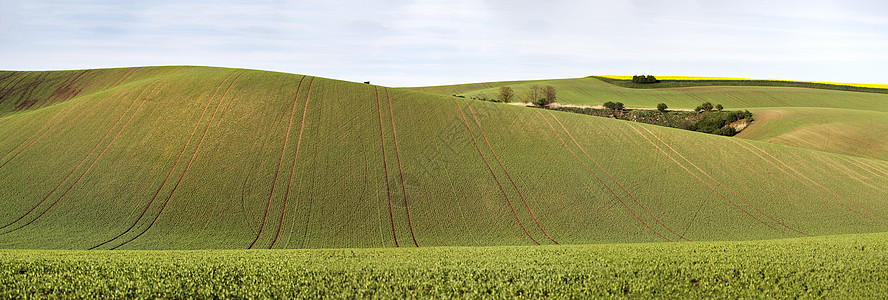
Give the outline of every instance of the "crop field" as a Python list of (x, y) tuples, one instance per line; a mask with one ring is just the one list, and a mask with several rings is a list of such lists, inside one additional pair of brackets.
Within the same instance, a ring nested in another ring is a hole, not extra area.
[(888, 235), (880, 233), (762, 241), (481, 247), (439, 247), (404, 249), (356, 249), (136, 251), (0, 250), (0, 298), (397, 298), (516, 297), (539, 298), (599, 298), (603, 297), (638, 298), (882, 298), (887, 297), (885, 286), (888, 279)]
[(607, 101), (622, 102), (628, 107), (639, 107), (654, 108), (659, 103), (666, 103), (672, 109), (692, 109), (704, 102), (721, 103), (727, 110), (761, 108), (786, 107), (812, 107), (835, 108), (881, 111), (888, 111), (888, 94), (843, 91), (819, 89), (770, 86), (699, 86), (691, 87), (642, 89), (622, 87), (608, 83), (596, 78), (559, 79), (516, 82), (497, 82), (484, 85), (460, 85), (459, 93), (454, 93), (450, 86), (407, 88), (411, 90), (450, 95), (455, 94), (471, 97), (478, 95), (493, 99), (497, 97), (500, 86), (510, 86), (515, 92), (516, 96), (521, 97), (533, 85), (545, 86), (550, 85), (557, 89), (557, 103), (577, 105), (600, 105)]
[[(585, 78), (545, 80), (518, 82), (497, 82), (469, 85), (458, 85), (459, 95), (467, 97), (482, 97), (490, 99), (497, 97), (500, 86), (508, 86), (514, 89), (517, 96), (521, 96), (532, 85), (556, 87), (558, 103), (576, 105), (600, 105), (606, 101), (622, 102), (629, 108), (654, 108), (659, 103), (666, 103), (670, 109), (691, 109), (704, 102), (723, 105), (727, 110), (740, 110), (747, 109), (755, 113), (760, 122), (756, 122), (737, 137), (827, 152), (888, 161), (888, 141), (878, 134), (888, 123), (884, 113), (888, 111), (888, 94), (868, 92), (853, 92), (800, 87), (756, 86), (754, 80), (741, 82), (753, 86), (700, 86), (665, 88), (629, 88), (611, 84), (594, 77)], [(408, 88), (446, 95), (456, 94), (450, 86)], [(659, 79), (694, 80), (718, 82), (735, 78), (697, 78), (664, 76)], [(878, 85), (861, 85), (860, 88), (883, 88)], [(618, 76), (606, 76), (623, 79)]]
[[(5, 92), (0, 112), (0, 182), (0, 248), (35, 249), (252, 249), (536, 245), (774, 239), (809, 236), (881, 232), (888, 228), (888, 163), (884, 159), (884, 141), (865, 129), (885, 127), (881, 109), (801, 108), (803, 99), (829, 101), (828, 94), (853, 94), (834, 104), (843, 108), (855, 102), (876, 107), (885, 95), (818, 90), (802, 91), (771, 88), (684, 90), (683, 95), (696, 103), (711, 94), (743, 102), (760, 101), (759, 92), (766, 90), (780, 102), (800, 106), (780, 109), (796, 114), (789, 117), (767, 117), (774, 108), (753, 108), (764, 117), (748, 129), (746, 139), (728, 138), (603, 118), (599, 118), (307, 76), (251, 70), (193, 67), (157, 67), (79, 71), (0, 73)], [(634, 97), (633, 91), (588, 78), (550, 81), (575, 86), (574, 91), (609, 91)], [(806, 150), (793, 143), (825, 131), (837, 143), (817, 142)], [(61, 98), (48, 91), (61, 89), (81, 91)], [(835, 123), (843, 113), (855, 116), (855, 121)], [(845, 141), (861, 141), (852, 148), (841, 148)], [(804, 122), (827, 115), (821, 124)]]
[(777, 108), (773, 109), (753, 109), (757, 120), (756, 125), (740, 133), (738, 137), (797, 147), (861, 157), (879, 159), (888, 162), (888, 136), (882, 134), (888, 130), (888, 113), (879, 111), (872, 111), (849, 109), (821, 108)]
[[(707, 295), (784, 297), (799, 296), (835, 298), (885, 296), (888, 216), (888, 139), (879, 134), (888, 128), (888, 94), (801, 88), (748, 86), (635, 89), (616, 86), (594, 78), (483, 83), (417, 88), (390, 88), (303, 75), (240, 69), (176, 66), (43, 72), (0, 72), (0, 250), (0, 297), (134, 298), (283, 297), (475, 297), (507, 295), (518, 297), (703, 297)], [(501, 86), (511, 86), (519, 95), (533, 84), (556, 86), (559, 103), (593, 105), (619, 100), (629, 107), (653, 107), (663, 101), (673, 108), (692, 108), (707, 100), (731, 110), (750, 109), (757, 120), (736, 137), (725, 137), (620, 120), (474, 100), (473, 95), (493, 96)]]

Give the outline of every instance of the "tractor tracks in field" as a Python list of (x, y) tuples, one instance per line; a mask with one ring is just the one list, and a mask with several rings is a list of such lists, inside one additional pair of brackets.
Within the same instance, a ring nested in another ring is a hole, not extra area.
[[(26, 223), (1, 234), (6, 234), (23, 228), (34, 223), (55, 206), (69, 193), (103, 156), (120, 135), (142, 108), (149, 98), (156, 92), (159, 87), (165, 83), (166, 79), (159, 79), (148, 84), (133, 100), (117, 120), (105, 133), (102, 137), (81, 160), (74, 169), (71, 170), (46, 196), (23, 215), (14, 221), (0, 228), (1, 230), (23, 219), (33, 212), (44, 203), (64, 185), (86, 162), (99, 148), (112, 132), (127, 115), (139, 99), (142, 99), (140, 104), (109, 142), (93, 160), (89, 165), (52, 204), (33, 219)], [(141, 97), (150, 89), (152, 90), (143, 98)], [(152, 85), (155, 88), (151, 89)], [(155, 85), (159, 81), (161, 82)]]
[[(43, 123), (40, 127), (1, 157), (0, 158), (0, 170), (32, 145), (38, 142), (43, 136), (57, 125), (72, 111), (83, 102), (82, 101), (72, 105), (68, 110), (62, 109), (47, 121)], [(53, 122), (58, 118), (60, 119), (56, 122)], [(21, 81), (26, 76), (22, 76)], [(2, 122), (8, 121), (8, 118)], [(83, 71), (82, 73), (79, 75), (83, 75)], [(5, 158), (9, 157), (9, 159)]]
[[(266, 205), (261, 223), (258, 232), (256, 236), (247, 249), (252, 249), (259, 239), (267, 222), (267, 219), (273, 196), (275, 189), (277, 180), (286, 151), (292, 126), (293, 119), (298, 102), (299, 93), (303, 82), (306, 76), (303, 75), (299, 81), (291, 108), (289, 120), (284, 142), (281, 148), (281, 153), (276, 168), (268, 196)], [(305, 115), (305, 111), (303, 111), (303, 120)], [(273, 241), (270, 248), (274, 246), (274, 242)], [(311, 86), (309, 82), (309, 91)], [(306, 97), (306, 106), (308, 101)], [(297, 155), (298, 153), (298, 147), (297, 149)], [(284, 200), (286, 201), (286, 196)]]
[[(387, 204), (390, 215), (390, 223), (393, 237), (396, 247), (400, 247), (400, 242), (398, 239), (394, 218), (394, 211), (392, 199), (391, 182), (388, 169), (388, 163), (384, 131), (387, 126), (383, 125), (382, 101), (380, 99), (379, 87), (374, 85), (374, 90), (377, 107), (377, 116), (382, 157), (383, 168), (386, 185), (386, 194)], [(407, 223), (414, 246), (419, 247), (412, 221), (412, 217), (410, 213), (408, 195), (406, 188), (406, 181), (404, 177), (403, 164), (400, 155), (400, 149), (397, 137), (397, 132), (394, 119), (393, 109), (391, 103), (391, 97), (387, 88), (384, 88), (386, 101), (392, 134), (393, 145), (395, 149), (396, 163), (398, 166), (399, 177)]]
[[(848, 210), (864, 217), (872, 221), (888, 226), (886, 222), (874, 219), (871, 216), (853, 208), (839, 200), (836, 197), (840, 198), (869, 213), (883, 219), (888, 220), (883, 216), (835, 192), (810, 178), (766, 151), (746, 141), (741, 142), (731, 139), (735, 143), (767, 162), (785, 174), (788, 175), (811, 190), (829, 199)], [(798, 178), (800, 177), (821, 189), (817, 189)], [(759, 153), (753, 150), (757, 150), (771, 158), (773, 161), (767, 159)], [(775, 162), (780, 163), (784, 167), (779, 167)], [(790, 170), (798, 176), (792, 174), (786, 170)], [(826, 190), (829, 194), (823, 192)]]
[[(518, 216), (516, 211), (509, 197), (486, 158), (478, 145), (477, 140), (476, 140), (462, 108), (452, 96), (451, 99), (453, 101), (457, 108), (466, 128), (466, 131), (471, 138), (473, 144), (478, 153), (500, 190), (506, 200), (514, 218), (517, 220), (518, 224), (522, 230), (535, 244), (540, 245), (540, 244), (529, 232)], [(467, 102), (465, 106), (469, 106)]]
[[(312, 85), (314, 77), (312, 77), (309, 83), (306, 96), (306, 100), (303, 106), (303, 113), (301, 118), (299, 134), (298, 134), (295, 152), (288, 179), (287, 188), (283, 200), (283, 206), (277, 230), (273, 240), (269, 248), (270, 249), (274, 247), (278, 240), (283, 226), (284, 219), (288, 206), (288, 201), (290, 193), (299, 153), (303, 134), (305, 127), (305, 122), (308, 108), (308, 104), (311, 96)], [(289, 126), (288, 128), (288, 136), (289, 134)]]
[(555, 244), (560, 244), (549, 235), (539, 222), (533, 211), (529, 206), (526, 199), (520, 189), (506, 169), (491, 145), (474, 111), (465, 99), (462, 100), (471, 113), (476, 125), (484, 140), (489, 150), (517, 193), (537, 226), (548, 239)]
[[(302, 84), (306, 76), (303, 76), (300, 80), (296, 92), (291, 109), (290, 116), (288, 120), (288, 125), (284, 142), (281, 148), (281, 152), (273, 179), (263, 217), (259, 230), (253, 242), (249, 245), (248, 249), (253, 248), (259, 239), (267, 223), (267, 219), (280, 169), (284, 159), (292, 127), (293, 120), (295, 115), (295, 110), (298, 104), (298, 99)], [(302, 121), (300, 127), (299, 135), (297, 139), (297, 144), (292, 166), (290, 172), (286, 191), (283, 197), (283, 207), (277, 230), (273, 240), (270, 245), (269, 249), (273, 248), (277, 241), (283, 224), (283, 218), (286, 212), (290, 188), (298, 156), (301, 139), (304, 128), (304, 123), (307, 112), (307, 108), (311, 93), (311, 89), (314, 77), (312, 77), (309, 82), (307, 90), (307, 94), (302, 113)]]
[(396, 156), (401, 184), (404, 204), (407, 217), (408, 224), (415, 247), (419, 247), (415, 236), (414, 229), (409, 208), (408, 201), (408, 194), (407, 194), (400, 153), (396, 130), (391, 103), (391, 98), (388, 91), (388, 88), (384, 88), (388, 104), (390, 120), (391, 122), (393, 139), (395, 148)]
[[(122, 237), (133, 230), (145, 216), (148, 210), (152, 207), (161, 191), (165, 187), (169, 180), (194, 137), (203, 119), (208, 111), (220, 89), (225, 85), (229, 78), (239, 71), (234, 71), (225, 78), (217, 87), (207, 103), (188, 139), (172, 165), (168, 173), (137, 219), (133, 223), (130, 227), (114, 237), (90, 248), (92, 250), (116, 240)], [(162, 205), (158, 213), (147, 227), (135, 236), (110, 249), (116, 249), (138, 238), (151, 229), (164, 211), (198, 153), (201, 145), (212, 124), (212, 122), (227, 93), (233, 85), (246, 71), (243, 71), (232, 80), (215, 107), (203, 133), (188, 163)]]
[[(2, 157), (0, 157), (0, 161), (2, 161), (8, 157), (10, 158), (6, 160), (0, 165), (0, 170), (17, 157), (23, 152), (36, 143), (57, 125), (65, 119), (65, 117), (83, 102), (82, 101), (74, 104), (66, 110), (62, 109), (54, 115), (39, 128), (16, 146), (10, 150)], [(8, 156), (14, 152), (15, 152), (11, 157)], [(20, 149), (16, 152), (15, 149)], [(21, 146), (24, 145), (24, 147), (20, 148)]]
[(804, 236), (808, 235), (794, 228), (789, 226), (782, 222), (765, 213), (750, 203), (697, 166), (683, 155), (653, 133), (653, 132), (642, 126), (638, 126), (631, 124), (627, 125), (635, 131), (660, 152), (708, 188), (745, 214), (760, 223), (768, 227), (785, 235), (791, 234), (766, 222), (745, 209), (720, 191), (707, 182), (655, 143), (647, 136), (640, 131), (637, 127), (641, 127), (643, 129), (672, 151), (676, 155), (680, 157), (702, 174), (714, 182), (720, 187), (726, 190), (732, 195), (740, 200), (755, 211), (783, 227), (800, 234)]
[(381, 104), (379, 97), (378, 87), (374, 87), (375, 89), (377, 108), (377, 115), (379, 123), (379, 133), (381, 145), (382, 153), (382, 160), (383, 166), (386, 185), (386, 193), (388, 204), (388, 208), (390, 215), (390, 220), (392, 232), (396, 247), (400, 247), (400, 244), (398, 240), (395, 226), (394, 222), (394, 218), (391, 197), (391, 192), (389, 176), (388, 177), (387, 163), (385, 147), (385, 142), (383, 130), (381, 108)]
[[(575, 151), (571, 149), (562, 137), (551, 123), (540, 111), (536, 111), (553, 131), (562, 144), (575, 158), (579, 162), (604, 186), (608, 189), (615, 198), (640, 222), (648, 229), (660, 237), (668, 241), (673, 241), (653, 228), (646, 222), (630, 207), (626, 203), (614, 190), (577, 155)], [(652, 218), (660, 225), (681, 239), (689, 241), (689, 239), (685, 238), (682, 234), (678, 234), (662, 222), (656, 217), (643, 205), (608, 172), (582, 148), (570, 132), (566, 128), (560, 120), (552, 113), (547, 111), (548, 114), (554, 119), (573, 142), (578, 149), (603, 172), (627, 194), (633, 199), (636, 204), (644, 210), (646, 214)]]

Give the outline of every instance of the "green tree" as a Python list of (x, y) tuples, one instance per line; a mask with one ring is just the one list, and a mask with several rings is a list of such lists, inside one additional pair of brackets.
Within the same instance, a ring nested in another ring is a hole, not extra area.
[(665, 113), (666, 112), (668, 108), (667, 104), (663, 103), (659, 103), (657, 106), (657, 110), (663, 113)]
[(535, 103), (539, 100), (542, 95), (542, 90), (538, 85), (534, 85), (529, 88), (529, 90), (525, 92), (525, 96), (523, 100), (524, 103)]
[(608, 109), (615, 110), (623, 110), (625, 107), (623, 103), (621, 102), (614, 102), (608, 101), (603, 104), (604, 107)]
[(550, 85), (547, 85), (547, 86), (543, 88), (543, 96), (546, 100), (547, 104), (555, 103), (556, 99), (556, 91), (554, 87)]
[(707, 111), (707, 112), (712, 110), (713, 109), (713, 105), (709, 102), (706, 102), (702, 104), (701, 103), (700, 108), (703, 110)]
[(507, 86), (504, 86), (500, 88), (499, 93), (499, 99), (503, 102), (507, 103), (511, 102), (514, 96), (514, 92), (513, 89)]
[(721, 104), (717, 104), (715, 107), (715, 109), (719, 111), (720, 113), (724, 108)]

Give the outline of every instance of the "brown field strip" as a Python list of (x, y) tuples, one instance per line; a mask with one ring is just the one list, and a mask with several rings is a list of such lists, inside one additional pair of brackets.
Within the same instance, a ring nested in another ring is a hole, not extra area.
[[(11, 157), (0, 165), (0, 168), (2, 168), (19, 155), (24, 151), (41, 139), (43, 136), (51, 130), (63, 120), (66, 116), (83, 102), (82, 101), (76, 103), (66, 110), (61, 110), (57, 113), (49, 120), (45, 123), (40, 128), (14, 148), (2, 157), (0, 157), (0, 161), (5, 158), (17, 148), (26, 142), (31, 141), (22, 148)], [(32, 140), (30, 139), (38, 133), (45, 128), (37, 137)], [(58, 114), (62, 114), (58, 121), (52, 122), (60, 115)]]
[[(166, 80), (165, 80), (158, 84), (157, 84), (149, 95), (145, 97), (138, 107), (111, 140), (96, 157), (83, 173), (82, 172), (69, 187), (45, 210), (38, 215), (38, 216), (27, 223), (8, 232), (11, 232), (23, 228), (33, 223), (39, 219), (45, 214), (59, 203), (80, 181), (95, 165), (104, 155), (110, 147), (138, 113), (151, 96)], [(101, 142), (101, 140), (84, 159), (88, 158)], [(49, 196), (48, 194), (41, 202), (45, 201)], [(114, 126), (112, 126), (108, 133), (110, 133)], [(57, 189), (63, 183), (61, 183), (55, 188)], [(118, 122), (123, 118), (123, 114)], [(107, 133), (103, 139), (107, 137)], [(80, 164), (76, 167), (79, 168)]]

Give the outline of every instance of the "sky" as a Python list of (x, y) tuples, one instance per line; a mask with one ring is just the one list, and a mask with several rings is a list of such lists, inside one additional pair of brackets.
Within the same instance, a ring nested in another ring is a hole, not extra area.
[(631, 75), (638, 74), (730, 77), (888, 84), (888, 55), (888, 0), (746, 0), (742, 1), (688, 0), (547, 0), (491, 0), (261, 1), (189, 1), (185, 0), (117, 1), (90, 0), (86, 1), (0, 0), (0, 70), (53, 70), (164, 65), (199, 65), (269, 70), (393, 86), (441, 85), (470, 82), (581, 77), (591, 75)]

